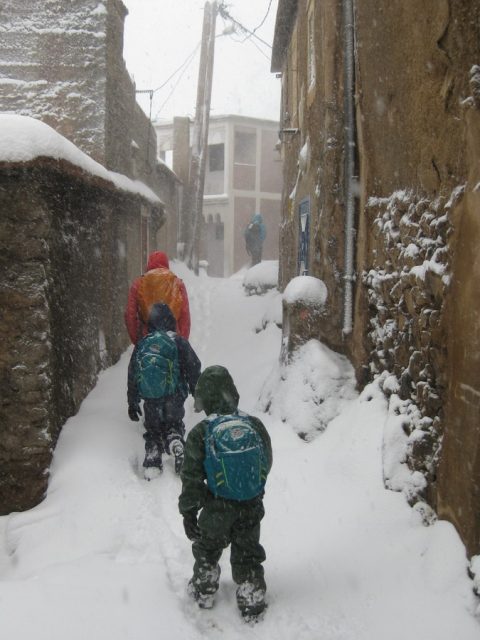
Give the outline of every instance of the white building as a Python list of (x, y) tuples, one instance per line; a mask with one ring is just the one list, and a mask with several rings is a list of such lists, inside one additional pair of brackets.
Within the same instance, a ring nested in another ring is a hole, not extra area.
[[(278, 240), (281, 209), (282, 173), (281, 160), (276, 148), (278, 137), (278, 123), (274, 121), (231, 115), (210, 117), (208, 152), (206, 166), (203, 213), (206, 224), (202, 243), (204, 255), (199, 256), (209, 262), (208, 274), (215, 276), (229, 276), (250, 262), (245, 249), (244, 230), (253, 214), (259, 212), (263, 216), (267, 231), (267, 237), (264, 244), (263, 259), (278, 259)], [(172, 166), (174, 129), (172, 122), (155, 123), (159, 156)], [(181, 177), (183, 172), (174, 169)]]

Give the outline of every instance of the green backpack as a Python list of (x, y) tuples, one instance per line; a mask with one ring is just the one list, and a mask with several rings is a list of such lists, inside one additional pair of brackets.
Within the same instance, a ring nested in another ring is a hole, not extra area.
[(263, 492), (267, 476), (268, 462), (266, 449), (263, 439), (253, 425), (249, 415), (235, 414), (215, 416), (209, 420), (206, 427), (204, 468), (207, 476), (207, 483), (210, 490), (214, 495), (231, 500), (241, 501), (250, 500)]
[(157, 331), (144, 337), (138, 344), (136, 354), (136, 371), (135, 380), (139, 394), (142, 399), (156, 399), (172, 395), (180, 388), (180, 372), (178, 350), (174, 338), (170, 337), (167, 332)]

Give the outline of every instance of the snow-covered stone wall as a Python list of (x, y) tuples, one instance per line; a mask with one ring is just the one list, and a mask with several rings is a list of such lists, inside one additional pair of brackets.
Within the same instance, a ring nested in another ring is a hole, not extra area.
[[(350, 282), (349, 253), (345, 248), (345, 135), (344, 34), (349, 32), (342, 13), (342, 3), (326, 0), (320, 3), (280, 2), (279, 8), (292, 7), (286, 23), (278, 24), (273, 53), (275, 71), (282, 71), (282, 151), (284, 159), (284, 189), (278, 286), (283, 290), (299, 271), (300, 215), (309, 212), (309, 274), (321, 279), (329, 290), (326, 311), (316, 328), (318, 340), (351, 357), (360, 386), (377, 374), (390, 401), (391, 413), (385, 432), (385, 478), (389, 487), (405, 490), (411, 502), (425, 497), (440, 515), (454, 523), (471, 554), (480, 552), (480, 316), (479, 202), (480, 196), (480, 4), (475, 0), (438, 0), (433, 4), (409, 0), (379, 4), (374, 0), (354, 3), (354, 86), (351, 93), (355, 109), (355, 176), (352, 191), (355, 201), (353, 308), (345, 282)], [(311, 338), (311, 323), (298, 323), (300, 338)], [(353, 327), (345, 320), (353, 310)], [(308, 38), (313, 25), (315, 38)], [(312, 61), (317, 67), (312, 77)]]
[(85, 171), (63, 159), (38, 158), (27, 162), (0, 162), (0, 309), (0, 380), (2, 392), (0, 399), (0, 513), (26, 509), (39, 502), (45, 491), (53, 448), (62, 425), (68, 417), (77, 412), (81, 402), (95, 383), (100, 369), (116, 361), (129, 343), (123, 322), (123, 311), (131, 278), (141, 272), (142, 252), (140, 226), (141, 209), (152, 212), (151, 234), (152, 242), (161, 219), (161, 206), (132, 191), (119, 188), (104, 178)]
[[(439, 0), (434, 5), (408, 0), (383, 5), (380, 13), (376, 1), (355, 4), (357, 141), (359, 178), (357, 237), (357, 289), (352, 350), (358, 371), (360, 362), (372, 362), (374, 368), (395, 374), (386, 378), (392, 413), (385, 433), (385, 475), (390, 487), (404, 488), (411, 502), (423, 495), (439, 514), (455, 524), (470, 554), (480, 552), (480, 386), (478, 352), (480, 325), (480, 300), (478, 284), (478, 198), (475, 193), (479, 162), (479, 114), (472, 68), (480, 59), (480, 5), (474, 0)], [(397, 470), (391, 464), (396, 456)]]
[(452, 232), (450, 213), (464, 191), (459, 187), (448, 201), (439, 197), (433, 201), (409, 191), (396, 192), (389, 198), (371, 198), (368, 203), (369, 215), (373, 219), (371, 255), (372, 261), (371, 268), (363, 273), (363, 283), (365, 287), (370, 311), (370, 324), (367, 339), (368, 358), (371, 374), (390, 373), (390, 377), (384, 378), (384, 389), (388, 396), (393, 396), (391, 403), (393, 414), (402, 416), (400, 420), (391, 420), (386, 433), (388, 459), (388, 443), (397, 453), (399, 439), (403, 444), (403, 451), (399, 458), (399, 464), (405, 464), (413, 475), (416, 471), (424, 476), (424, 481), (408, 481), (402, 487), (398, 479), (411, 477), (407, 471), (388, 464), (385, 473), (386, 484), (396, 489), (405, 489), (412, 501), (435, 482), (444, 422), (444, 400), (447, 384), (446, 376), (447, 358), (444, 302), (451, 277), (448, 238)]

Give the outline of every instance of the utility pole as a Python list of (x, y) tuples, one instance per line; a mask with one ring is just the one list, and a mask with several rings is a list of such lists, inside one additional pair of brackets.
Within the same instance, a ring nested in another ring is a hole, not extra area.
[(189, 172), (189, 182), (186, 196), (185, 207), (186, 218), (190, 221), (188, 232), (187, 249), (185, 256), (187, 265), (198, 274), (199, 251), (206, 162), (208, 143), (208, 137), (214, 56), (216, 20), (218, 9), (216, 0), (212, 2), (205, 2), (200, 63), (197, 90), (197, 98)]

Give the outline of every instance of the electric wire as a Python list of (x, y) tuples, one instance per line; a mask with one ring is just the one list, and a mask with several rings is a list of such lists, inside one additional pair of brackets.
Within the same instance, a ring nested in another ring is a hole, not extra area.
[(218, 11), (219, 13), (224, 20), (229, 20), (246, 34), (250, 34), (250, 36), (255, 38), (270, 49), (272, 49), (272, 46), (242, 24), (237, 20), (231, 16), (226, 7), (223, 3), (219, 6)]
[[(273, 0), (270, 0), (267, 10), (267, 11), (263, 19), (257, 27), (253, 29), (252, 34), (253, 35), (255, 34), (257, 30), (261, 28), (267, 19), (270, 12), (272, 6)], [(247, 39), (251, 37), (251, 35), (249, 35), (244, 39)]]
[[(270, 56), (267, 55), (254, 40), (250, 40), (251, 44), (254, 45), (257, 50), (268, 60), (270, 60)], [(249, 39), (247, 37), (245, 40), (241, 41), (242, 43)]]
[[(190, 65), (186, 65), (178, 77), (170, 92), (164, 101), (156, 112), (155, 118), (157, 118), (177, 88), (183, 76)], [(194, 59), (194, 54), (192, 54), (190, 62)], [(197, 48), (201, 45), (198, 45), (197, 47)]]
[(166, 86), (171, 79), (180, 71), (181, 71), (184, 66), (190, 64), (191, 60), (198, 50), (201, 44), (201, 41), (199, 41), (194, 49), (187, 57), (181, 65), (166, 79), (163, 83), (153, 90), (153, 92), (157, 92)]

